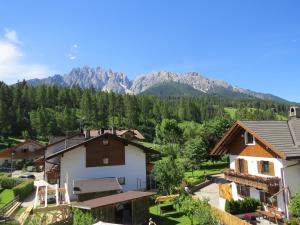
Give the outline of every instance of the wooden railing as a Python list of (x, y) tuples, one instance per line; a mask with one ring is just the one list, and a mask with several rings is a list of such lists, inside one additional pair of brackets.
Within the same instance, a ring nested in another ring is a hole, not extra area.
[(233, 215), (219, 209), (211, 205), (213, 213), (218, 220), (223, 224), (228, 225), (252, 225), (246, 221), (242, 220), (239, 218)]
[(224, 178), (229, 181), (244, 185), (250, 186), (259, 189), (263, 190), (272, 194), (276, 193), (279, 191), (280, 179), (277, 177), (260, 177), (262, 176), (249, 175), (238, 173), (231, 169), (225, 169), (224, 172)]

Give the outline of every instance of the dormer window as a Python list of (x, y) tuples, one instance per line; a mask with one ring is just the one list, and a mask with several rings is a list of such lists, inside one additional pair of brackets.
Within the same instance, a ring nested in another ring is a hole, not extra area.
[(255, 145), (255, 140), (254, 136), (246, 131), (244, 135), (245, 146), (246, 145)]

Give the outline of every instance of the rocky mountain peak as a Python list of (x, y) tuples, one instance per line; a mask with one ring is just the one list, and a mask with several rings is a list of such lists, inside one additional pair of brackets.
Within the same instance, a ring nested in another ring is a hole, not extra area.
[(118, 93), (128, 93), (139, 94), (156, 85), (163, 83), (170, 82), (174, 84), (178, 83), (187, 85), (203, 93), (208, 94), (225, 96), (230, 97), (246, 97), (284, 101), (284, 100), (276, 96), (269, 94), (260, 93), (234, 86), (225, 81), (210, 79), (196, 72), (178, 73), (163, 70), (161, 71), (154, 71), (144, 75), (139, 76), (133, 80), (129, 80), (125, 74), (121, 72), (115, 72), (111, 69), (106, 70), (101, 67), (94, 68), (87, 66), (80, 68), (74, 68), (67, 74), (63, 75), (54, 75), (54, 76), (42, 79), (33, 79), (28, 81), (29, 84), (34, 85), (38, 85), (42, 84), (51, 85), (72, 86), (77, 85), (83, 88), (92, 87), (99, 90), (108, 91), (112, 91)]

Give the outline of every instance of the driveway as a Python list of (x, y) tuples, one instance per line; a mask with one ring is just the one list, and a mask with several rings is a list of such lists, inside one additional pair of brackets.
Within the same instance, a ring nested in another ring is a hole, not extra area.
[[(12, 177), (18, 177), (23, 174), (32, 174), (36, 177), (35, 182), (35, 183), (41, 180), (43, 180), (44, 172), (30, 172), (19, 170), (17, 170), (13, 172)], [(30, 196), (29, 196), (25, 199), (23, 201), (21, 205), (22, 207), (26, 207), (30, 205), (33, 205), (35, 196), (35, 191), (33, 191)]]
[(224, 178), (224, 174), (222, 174), (212, 175), (213, 183), (205, 187), (194, 193), (196, 196), (202, 199), (209, 199), (209, 203), (214, 206), (218, 208), (219, 208), (219, 189), (218, 185), (221, 184), (228, 183)]

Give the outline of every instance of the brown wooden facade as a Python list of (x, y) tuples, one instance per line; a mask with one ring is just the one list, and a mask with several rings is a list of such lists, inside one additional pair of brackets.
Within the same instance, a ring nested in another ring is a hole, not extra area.
[(86, 150), (86, 167), (108, 166), (115, 165), (124, 165), (125, 163), (125, 144), (115, 139), (110, 136), (102, 138), (99, 138), (85, 144)]
[(129, 201), (117, 203), (117, 204), (108, 205), (92, 209), (91, 212), (94, 218), (98, 221), (102, 221), (106, 222), (111, 223), (123, 224), (122, 217), (121, 219), (118, 215), (118, 208), (123, 208), (123, 206), (131, 208), (129, 209), (130, 213), (131, 221), (129, 224), (135, 225), (139, 225), (146, 224), (149, 218), (149, 201), (148, 197), (144, 197), (142, 198), (134, 199)]

